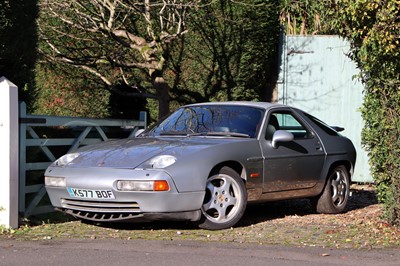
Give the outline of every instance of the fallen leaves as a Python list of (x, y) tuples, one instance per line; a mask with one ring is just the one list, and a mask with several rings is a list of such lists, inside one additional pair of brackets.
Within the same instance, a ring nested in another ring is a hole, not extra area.
[[(77, 221), (66, 221), (51, 223), (40, 222), (33, 225), (25, 225), (14, 231), (7, 231), (0, 234), (0, 238), (10, 238), (32, 240), (52, 240), (65, 238), (104, 239), (114, 238), (127, 240), (138, 239), (161, 240), (176, 240), (211, 241), (245, 243), (256, 243), (260, 245), (269, 245), (273, 244), (299, 246), (313, 246), (337, 248), (365, 248), (400, 247), (400, 229), (393, 227), (381, 220), (382, 207), (373, 200), (370, 191), (364, 192), (360, 190), (353, 194), (348, 211), (342, 214), (333, 215), (323, 214), (316, 214), (311, 210), (307, 200), (302, 200), (279, 202), (250, 206), (242, 220), (238, 226), (224, 230), (211, 231), (201, 230), (191, 223), (163, 222), (148, 223), (108, 224), (94, 224)], [(327, 252), (320, 256), (330, 256)]]

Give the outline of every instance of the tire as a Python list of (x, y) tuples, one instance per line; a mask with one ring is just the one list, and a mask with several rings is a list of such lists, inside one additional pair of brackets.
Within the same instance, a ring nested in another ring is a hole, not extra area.
[(327, 182), (323, 191), (319, 198), (316, 199), (315, 205), (317, 213), (334, 214), (340, 213), (344, 211), (347, 205), (349, 197), (350, 191), (350, 181), (349, 174), (345, 166), (341, 165), (334, 168), (330, 173), (328, 177)]
[(242, 217), (245, 211), (247, 203), (247, 191), (244, 182), (240, 177), (236, 171), (228, 167), (223, 167), (215, 174), (208, 178), (206, 186), (206, 193), (202, 208), (202, 217), (198, 225), (201, 228), (211, 230), (217, 230), (229, 228), (235, 225)]

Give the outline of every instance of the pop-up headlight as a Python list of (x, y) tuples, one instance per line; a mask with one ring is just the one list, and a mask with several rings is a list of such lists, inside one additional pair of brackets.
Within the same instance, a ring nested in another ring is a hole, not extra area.
[(59, 158), (55, 163), (56, 165), (61, 167), (66, 165), (73, 161), (76, 158), (81, 154), (77, 153), (69, 153)]
[(149, 169), (149, 168), (158, 169), (162, 169), (167, 167), (175, 163), (177, 159), (174, 156), (170, 155), (160, 155), (152, 158), (141, 165), (140, 168)]

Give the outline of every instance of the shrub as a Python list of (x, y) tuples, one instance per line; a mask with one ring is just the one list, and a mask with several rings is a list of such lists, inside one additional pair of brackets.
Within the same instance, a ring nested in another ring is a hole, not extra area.
[(369, 153), (371, 172), (376, 183), (377, 194), (380, 202), (384, 203), (385, 209), (384, 216), (392, 224), (400, 225), (400, 92), (399, 88), (400, 82), (400, 44), (399, 31), (400, 25), (399, 12), (400, 0), (357, 0), (351, 1), (339, 0), (331, 3), (330, 7), (325, 7), (324, 12), (333, 31), (348, 39), (351, 43), (352, 49), (350, 56), (358, 65), (361, 71), (360, 77), (365, 85), (362, 115), (366, 123), (362, 133), (363, 145)]

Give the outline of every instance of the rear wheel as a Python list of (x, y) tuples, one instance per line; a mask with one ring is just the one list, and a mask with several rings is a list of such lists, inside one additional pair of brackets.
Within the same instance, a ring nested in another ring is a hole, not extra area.
[(341, 165), (334, 168), (330, 173), (326, 184), (323, 192), (320, 197), (316, 201), (316, 211), (319, 213), (335, 214), (338, 213), (343, 212), (347, 204), (350, 192), (350, 181), (349, 174), (345, 166)]
[(199, 227), (204, 229), (215, 230), (228, 228), (233, 226), (240, 220), (244, 213), (247, 203), (247, 193), (244, 182), (240, 177), (236, 171), (228, 167), (224, 167), (219, 170), (219, 172), (209, 177), (207, 181), (205, 198), (202, 207), (202, 218), (199, 224)]

